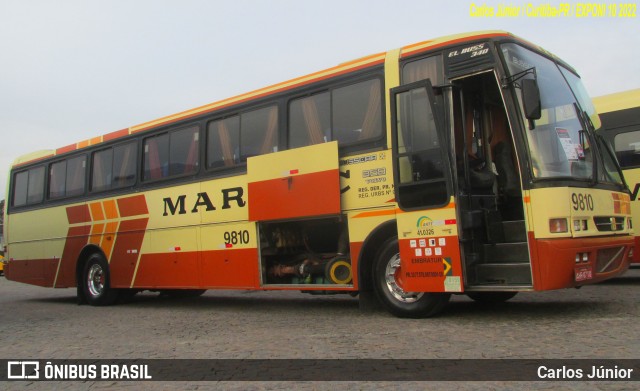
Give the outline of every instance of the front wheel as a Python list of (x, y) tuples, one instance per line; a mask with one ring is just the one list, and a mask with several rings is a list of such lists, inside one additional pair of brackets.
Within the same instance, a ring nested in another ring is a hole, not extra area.
[(448, 302), (451, 294), (445, 293), (419, 292), (408, 292), (403, 289), (403, 280), (398, 243), (398, 239), (394, 237), (386, 241), (382, 247), (375, 260), (374, 278), (374, 286), (378, 297), (383, 306), (391, 313), (396, 316), (406, 318), (421, 318), (433, 316), (440, 312)]
[(108, 264), (105, 258), (101, 254), (95, 253), (90, 256), (85, 265), (83, 271), (82, 289), (88, 304), (95, 306), (106, 306), (114, 303), (118, 296), (118, 290), (110, 288), (110, 278)]

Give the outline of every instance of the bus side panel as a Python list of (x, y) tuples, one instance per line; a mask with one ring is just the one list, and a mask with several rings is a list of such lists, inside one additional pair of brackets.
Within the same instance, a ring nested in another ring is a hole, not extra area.
[(214, 287), (256, 289), (260, 286), (259, 277), (259, 271), (257, 227), (255, 222), (237, 222), (233, 223), (205, 225), (200, 231), (202, 247), (200, 274), (203, 287)]
[[(624, 273), (629, 268), (629, 259), (628, 254), (630, 249), (628, 237), (604, 237), (557, 239), (534, 239), (530, 233), (529, 241), (536, 244), (538, 257), (541, 261), (536, 263), (540, 277), (535, 286), (535, 290), (549, 290), (580, 286), (599, 282)], [(589, 253), (589, 261), (575, 263), (576, 253)]]
[(62, 255), (61, 262), (55, 287), (59, 288), (76, 286), (76, 264), (83, 248), (87, 245), (91, 229), (90, 225), (70, 227), (69, 228)]
[(118, 229), (117, 234), (111, 255), (107, 255), (109, 262), (112, 286), (118, 288), (128, 288), (132, 286), (136, 266), (140, 256), (139, 253), (145, 235), (145, 231), (148, 221), (147, 217), (141, 219), (125, 220), (120, 223)]
[[(376, 259), (362, 259), (362, 250), (366, 240), (373, 231), (377, 228), (390, 221), (390, 218), (395, 218), (395, 204), (385, 209), (361, 211), (355, 211), (347, 213), (348, 219), (348, 223), (353, 283), (355, 289), (359, 289), (360, 284), (359, 277), (363, 271), (361, 268), (366, 261), (368, 267), (372, 267)], [(368, 243), (368, 246), (381, 246), (388, 238), (386, 237), (375, 243)]]
[(444, 208), (402, 213), (397, 215), (398, 223), (398, 233), (401, 262), (400, 278), (403, 290), (417, 292), (463, 292), (463, 286), (461, 256), (458, 237), (455, 203), (452, 202)]
[(340, 179), (337, 141), (319, 144), (263, 155), (251, 157), (247, 159), (249, 221), (259, 221), (280, 220), (310, 216), (333, 215), (340, 214)]
[(258, 251), (254, 248), (248, 248), (246, 249), (237, 249), (210, 251), (203, 252), (201, 256), (202, 262), (201, 275), (202, 283), (202, 287), (209, 288), (228, 288), (259, 289), (259, 282)]

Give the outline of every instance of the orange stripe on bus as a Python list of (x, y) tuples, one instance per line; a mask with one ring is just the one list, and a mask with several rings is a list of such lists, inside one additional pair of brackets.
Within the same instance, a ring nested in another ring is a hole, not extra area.
[(110, 141), (116, 139), (129, 135), (129, 128), (128, 128), (109, 133), (102, 136), (104, 142)]
[(107, 259), (110, 263), (111, 254), (115, 240), (117, 230), (118, 226), (118, 222), (111, 222), (106, 224), (106, 227), (100, 245)]
[(72, 144), (70, 145), (56, 149), (56, 155), (60, 155), (65, 153), (73, 151), (77, 149), (77, 145), (76, 144)]
[(89, 203), (92, 219), (92, 221), (101, 221), (105, 219), (102, 207), (102, 203), (100, 202)]
[(83, 205), (79, 205), (71, 207), (67, 207), (66, 210), (69, 225), (70, 224), (75, 224), (87, 222), (91, 221), (88, 205), (84, 204)]
[(398, 210), (399, 209), (394, 209), (390, 210), (373, 211), (357, 213), (359, 214), (353, 216), (353, 218), (362, 218), (373, 217), (382, 216), (395, 215)]
[(112, 285), (118, 288), (130, 288), (137, 263), (140, 255), (140, 251), (147, 227), (148, 218), (125, 220), (120, 223), (117, 233), (117, 239), (113, 248), (109, 265)]
[(99, 224), (94, 224), (91, 229), (91, 233), (89, 241), (89, 243), (97, 245), (100, 245), (103, 232), (104, 232), (104, 224), (102, 223), (97, 223)]
[(141, 215), (145, 215), (149, 213), (147, 207), (146, 200), (144, 195), (139, 195), (135, 196), (123, 198), (117, 200), (118, 207), (121, 217), (128, 217)]
[(107, 220), (115, 219), (118, 218), (118, 213), (116, 204), (115, 200), (109, 200), (103, 202), (103, 206)]

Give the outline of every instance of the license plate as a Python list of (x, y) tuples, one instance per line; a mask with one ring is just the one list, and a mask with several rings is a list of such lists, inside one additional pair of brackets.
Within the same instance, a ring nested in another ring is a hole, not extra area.
[(575, 281), (578, 282), (592, 279), (593, 277), (592, 271), (591, 267), (587, 266), (584, 266), (580, 267), (576, 267), (575, 270)]

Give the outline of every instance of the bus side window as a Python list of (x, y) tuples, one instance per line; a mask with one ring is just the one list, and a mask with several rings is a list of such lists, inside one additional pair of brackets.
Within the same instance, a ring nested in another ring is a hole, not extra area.
[(114, 158), (113, 165), (113, 179), (112, 188), (118, 188), (128, 186), (135, 184), (136, 178), (136, 172), (137, 152), (136, 143), (132, 142), (124, 145), (114, 147), (113, 154)]
[(129, 142), (129, 143), (100, 151), (94, 152), (92, 160), (91, 192), (97, 192), (134, 185), (136, 178), (136, 142)]
[(65, 193), (66, 167), (67, 163), (65, 160), (51, 164), (50, 168), (49, 177), (49, 184), (48, 195), (50, 199), (59, 198), (64, 197)]
[(207, 129), (207, 169), (228, 168), (233, 167), (240, 162), (239, 154), (240, 142), (240, 121), (238, 115), (232, 117), (210, 122)]
[(86, 157), (84, 156), (78, 156), (78, 157), (69, 159), (67, 163), (67, 170), (65, 196), (71, 196), (83, 194), (85, 189)]
[(332, 91), (332, 124), (334, 139), (339, 141), (341, 145), (351, 144), (382, 137), (382, 106), (380, 80), (374, 79), (359, 83), (336, 89)]
[(324, 92), (292, 101), (289, 105), (289, 147), (294, 148), (322, 143), (330, 141), (332, 137), (331, 133), (330, 96), (329, 92)]
[(240, 141), (241, 161), (245, 162), (248, 157), (265, 154), (277, 151), (277, 145), (278, 109), (276, 105), (247, 112), (240, 115)]
[(199, 128), (195, 126), (177, 131), (171, 132), (169, 142), (170, 147), (169, 154), (169, 176), (188, 174), (195, 173), (198, 167), (199, 135)]
[(21, 206), (39, 203), (43, 200), (44, 194), (44, 174), (45, 170), (44, 166), (41, 166), (17, 173), (14, 176), (14, 186), (12, 198), (12, 206)]
[(615, 152), (622, 168), (635, 167), (640, 166), (640, 129), (635, 131), (627, 132), (616, 135), (614, 140)]

